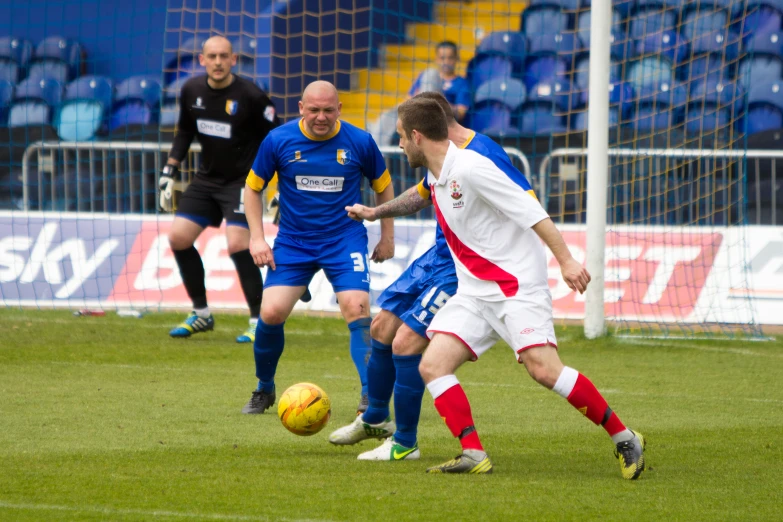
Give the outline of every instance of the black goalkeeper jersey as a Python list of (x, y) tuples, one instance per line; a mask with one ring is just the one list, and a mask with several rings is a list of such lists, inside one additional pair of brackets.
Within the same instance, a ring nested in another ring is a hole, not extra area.
[(247, 177), (261, 142), (279, 122), (274, 105), (267, 95), (253, 83), (235, 75), (233, 83), (222, 89), (214, 89), (208, 85), (206, 74), (189, 79), (183, 86), (180, 95), (180, 110), (178, 130), (169, 156), (181, 162), (185, 157), (193, 139), (196, 135), (202, 147), (201, 160), (195, 180), (221, 186)]

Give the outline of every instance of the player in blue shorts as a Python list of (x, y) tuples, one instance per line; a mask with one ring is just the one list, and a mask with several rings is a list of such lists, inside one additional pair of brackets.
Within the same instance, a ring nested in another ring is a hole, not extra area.
[[(273, 405), (276, 399), (274, 377), (284, 346), (284, 323), (317, 271), (323, 269), (336, 294), (340, 309), (350, 331), (350, 351), (362, 384), (362, 399), (359, 409), (366, 410), (366, 363), (370, 349), (369, 259), (366, 227), (346, 216), (345, 207), (360, 203), (362, 182), (366, 177), (376, 194), (378, 205), (392, 200), (394, 196), (390, 177), (379, 149), (368, 133), (339, 120), (341, 106), (336, 88), (330, 82), (316, 81), (307, 86), (299, 103), (301, 119), (290, 122), (270, 132), (262, 144), (246, 181), (244, 203), (250, 234), (250, 252), (257, 266), (269, 266), (254, 346), (254, 353), (258, 385), (242, 412), (258, 415)], [(278, 176), (279, 202), (279, 230), (272, 250), (265, 240), (262, 219), (263, 206), (261, 192), (276, 172)], [(393, 219), (384, 219), (381, 223), (381, 238), (370, 259), (377, 263), (394, 256)]]
[[(369, 409), (351, 423), (333, 432), (328, 439), (331, 443), (339, 445), (354, 444), (367, 438), (386, 439), (378, 448), (360, 454), (357, 459), (382, 461), (413, 460), (420, 458), (417, 437), (417, 429), (425, 386), (419, 372), (419, 364), (429, 343), (426, 330), (435, 314), (457, 290), (457, 277), (453, 260), (440, 225), (436, 225), (436, 244), (418, 259), (388, 288), (381, 294), (378, 303), (382, 310), (373, 320), (371, 325), (372, 351), (368, 366)], [(501, 169), (516, 180), (532, 194), (532, 187), (522, 173), (514, 167), (505, 151), (491, 139), (462, 126), (455, 121), (448, 100), (438, 92), (424, 92), (415, 97), (434, 100), (440, 104), (449, 121), (448, 138), (460, 147), (475, 151), (489, 158)], [(432, 205), (429, 176), (389, 203), (373, 208), (356, 205), (347, 209), (351, 218), (372, 220), (409, 215)], [(396, 423), (390, 417), (389, 403), (393, 392), (394, 396)]]

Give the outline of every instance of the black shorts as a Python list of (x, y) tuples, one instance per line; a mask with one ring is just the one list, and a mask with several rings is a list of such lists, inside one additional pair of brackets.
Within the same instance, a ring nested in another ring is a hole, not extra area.
[(177, 216), (185, 218), (204, 227), (219, 227), (224, 219), (230, 225), (248, 228), (247, 220), (244, 213), (243, 192), (245, 184), (243, 180), (222, 186), (209, 185), (199, 182), (196, 178), (187, 188), (179, 199), (176, 212)]

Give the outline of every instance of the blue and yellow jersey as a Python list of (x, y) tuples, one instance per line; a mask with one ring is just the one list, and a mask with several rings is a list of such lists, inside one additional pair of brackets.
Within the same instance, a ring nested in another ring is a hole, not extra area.
[(361, 191), (363, 178), (367, 178), (376, 194), (384, 191), (391, 182), (383, 157), (370, 134), (350, 124), (338, 120), (332, 133), (322, 138), (311, 135), (306, 131), (303, 120), (296, 120), (274, 129), (262, 143), (247, 179), (247, 185), (256, 191), (261, 191), (277, 172), (280, 197), (280, 223), (279, 234), (305, 239), (329, 237), (333, 238), (356, 231), (365, 225), (348, 218), (344, 207), (362, 202)]
[[(531, 185), (524, 175), (514, 167), (508, 155), (503, 148), (490, 138), (482, 134), (474, 132), (471, 138), (462, 144), (458, 144), (459, 148), (473, 151), (489, 159), (512, 180), (530, 194), (536, 197)], [(451, 255), (443, 232), (438, 224), (436, 228), (436, 246), (438, 254), (451, 259)], [(435, 179), (430, 180), (429, 173), (417, 186), (420, 196), (425, 199), (431, 199), (430, 184)]]

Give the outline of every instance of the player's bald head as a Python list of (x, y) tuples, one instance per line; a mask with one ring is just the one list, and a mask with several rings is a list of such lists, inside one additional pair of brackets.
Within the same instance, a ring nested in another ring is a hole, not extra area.
[(341, 111), (341, 106), (336, 88), (328, 81), (316, 81), (309, 84), (304, 90), (299, 106), (300, 113), (303, 117), (305, 128), (311, 134), (319, 138), (325, 137), (331, 134), (334, 130)]
[(204, 41), (202, 48), (202, 53), (206, 55), (211, 51), (214, 51), (216, 53), (227, 50), (228, 53), (232, 53), (233, 51), (231, 42), (226, 38), (222, 36), (213, 36)]
[(334, 85), (327, 81), (320, 80), (310, 83), (304, 90), (302, 96), (302, 101), (306, 103), (311, 100), (317, 99), (323, 101), (333, 101), (334, 105), (338, 103), (338, 92)]

